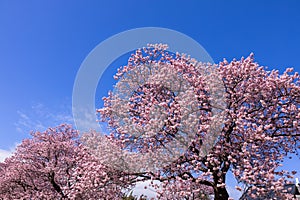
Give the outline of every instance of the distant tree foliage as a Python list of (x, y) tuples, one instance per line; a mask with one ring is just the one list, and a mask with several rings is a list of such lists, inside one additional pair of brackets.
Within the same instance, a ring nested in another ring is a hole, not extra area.
[(44, 132), (34, 132), (31, 139), (26, 139), (17, 147), (16, 151), (12, 157), (6, 159), (0, 166), (0, 199), (86, 199), (120, 199), (122, 195), (121, 189), (127, 186), (123, 184), (122, 177), (118, 176), (119, 172), (113, 171), (102, 165), (98, 158), (92, 155), (79, 141), (77, 131), (66, 125), (62, 125), (55, 128), (50, 128)]

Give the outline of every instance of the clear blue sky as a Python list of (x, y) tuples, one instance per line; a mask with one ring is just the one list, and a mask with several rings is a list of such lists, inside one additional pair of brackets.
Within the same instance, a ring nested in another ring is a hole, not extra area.
[(300, 1), (295, 0), (283, 1), (276, 0), (268, 1), (253, 0), (249, 1), (234, 0), (230, 1), (219, 0), (165, 1), (154, 0), (150, 1), (133, 0), (125, 1), (120, 0), (94, 1), (18, 1), (0, 0), (0, 124), (0, 149), (8, 150), (28, 135), (27, 130), (47, 127), (63, 121), (70, 122), (72, 90), (75, 77), (81, 63), (90, 51), (102, 41), (115, 34), (129, 29), (149, 26), (170, 28), (181, 32), (191, 37), (200, 43), (217, 63), (225, 57), (230, 60), (235, 57), (247, 56), (254, 51), (256, 61), (263, 65), (282, 70), (287, 67), (293, 67), (300, 72), (300, 61), (299, 57), (300, 49)]

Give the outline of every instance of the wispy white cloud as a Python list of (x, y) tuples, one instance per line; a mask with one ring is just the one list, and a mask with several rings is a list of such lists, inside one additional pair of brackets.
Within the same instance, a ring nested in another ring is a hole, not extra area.
[[(156, 189), (150, 186), (150, 182), (152, 181), (140, 181), (139, 183), (138, 181), (136, 185), (129, 193), (132, 191), (133, 196), (140, 197), (142, 196), (140, 195), (147, 196), (147, 199), (151, 199), (152, 198), (156, 199), (156, 195), (157, 195)], [(158, 181), (154, 181), (154, 183), (159, 185), (160, 182)]]
[(0, 149), (0, 162), (3, 162), (7, 157), (11, 156), (13, 152), (11, 151)]
[(244, 185), (240, 183), (240, 184), (238, 183), (233, 174), (231, 171), (229, 171), (226, 176), (226, 188), (229, 194), (229, 196), (235, 200), (240, 200), (238, 199), (242, 196), (243, 192), (239, 191), (234, 187), (236, 186), (240, 186), (238, 187), (244, 188)]
[(14, 152), (16, 148), (19, 144), (20, 143), (15, 143), (13, 147), (9, 148), (8, 150), (6, 149), (0, 149), (0, 162), (4, 162), (5, 159), (11, 156), (12, 156), (12, 155)]
[(60, 105), (58, 109), (58, 107), (51, 107), (51, 108), (41, 103), (37, 103), (32, 106), (30, 110), (25, 110), (27, 111), (21, 110), (17, 111), (18, 115), (19, 115), (19, 119), (15, 124), (16, 130), (19, 132), (23, 133), (27, 133), (32, 130), (34, 130), (43, 131), (49, 127), (56, 126), (63, 123), (72, 124), (73, 124), (73, 119), (71, 110), (71, 106), (64, 105), (64, 106)]
[(97, 113), (96, 115), (96, 109), (95, 111), (87, 109), (88, 108), (76, 108), (75, 112), (73, 113), (74, 115), (75, 124), (77, 129), (82, 132), (86, 132), (91, 130), (95, 130), (99, 132), (105, 132), (104, 127), (99, 125)]
[(226, 187), (226, 188), (229, 194), (229, 196), (235, 200), (240, 200), (238, 199), (242, 196), (242, 192), (235, 189), (235, 187), (229, 186)]

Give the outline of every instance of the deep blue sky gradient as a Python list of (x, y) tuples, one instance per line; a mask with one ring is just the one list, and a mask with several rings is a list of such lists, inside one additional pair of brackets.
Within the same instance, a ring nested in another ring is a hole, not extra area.
[(282, 69), (286, 67), (294, 66), (299, 72), (300, 64), (299, 58), (300, 46), (300, 2), (296, 0), (282, 1), (241, 1), (237, 0), (227, 1), (206, 0), (198, 1), (139, 1), (135, 0), (125, 1), (8, 1), (1, 0), (0, 5), (0, 68), (0, 114), (0, 148), (4, 148), (12, 144), (16, 140), (23, 138), (15, 132), (14, 122), (18, 120), (18, 110), (30, 108), (34, 102), (41, 102), (45, 104), (58, 104), (62, 99), (71, 98), (72, 88), (76, 73), (85, 56), (98, 44), (110, 36), (129, 29), (148, 26), (155, 26), (173, 29), (186, 34), (199, 42), (217, 62), (224, 58), (231, 59), (235, 57), (247, 56), (250, 52), (254, 52), (257, 61), (272, 68)]

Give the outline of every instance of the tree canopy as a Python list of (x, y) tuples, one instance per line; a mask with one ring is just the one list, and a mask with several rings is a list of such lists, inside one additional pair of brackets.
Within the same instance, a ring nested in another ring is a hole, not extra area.
[(226, 175), (231, 171), (239, 183), (243, 184), (245, 188), (235, 187), (239, 191), (245, 190), (251, 198), (267, 198), (270, 189), (276, 199), (289, 199), (293, 197), (284, 191), (284, 185), (289, 183), (297, 171), (287, 171), (280, 168), (285, 157), (289, 154), (297, 154), (300, 147), (300, 76), (289, 67), (281, 76), (277, 70), (269, 71), (254, 61), (254, 55), (229, 62), (225, 60), (216, 65), (200, 62), (183, 54), (167, 52), (167, 45), (157, 44), (138, 50), (130, 57), (127, 65), (120, 68), (115, 76), (118, 81), (113, 92), (104, 98), (104, 107), (97, 110), (102, 121), (108, 122), (110, 134), (106, 136), (93, 131), (79, 136), (79, 132), (67, 125), (50, 128), (44, 132), (32, 132), (32, 139), (25, 139), (17, 148), (13, 156), (0, 163), (0, 199), (126, 199), (125, 190), (144, 180), (150, 180), (157, 191), (157, 199), (206, 199), (213, 195), (215, 200), (230, 199), (226, 186)]

